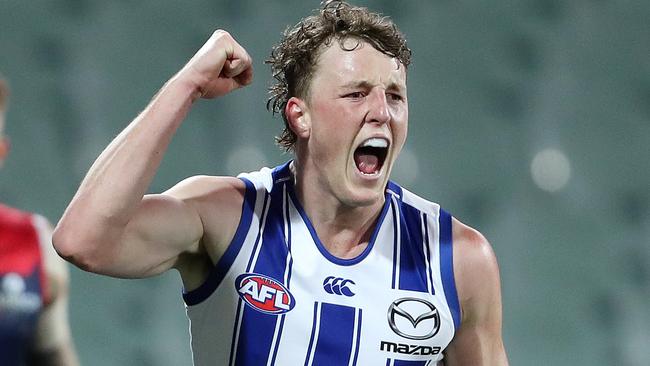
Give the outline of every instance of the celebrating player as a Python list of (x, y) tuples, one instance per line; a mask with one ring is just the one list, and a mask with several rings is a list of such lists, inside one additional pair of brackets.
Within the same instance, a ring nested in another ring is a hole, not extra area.
[(227, 32), (219, 29), (174, 77), (163, 86), (143, 112), (108, 145), (92, 166), (56, 228), (54, 242), (59, 254), (86, 270), (111, 276), (137, 278), (152, 276), (175, 267), (181, 274), (191, 330), (194, 365), (442, 365), (507, 365), (501, 334), (501, 298), (497, 263), (487, 239), (433, 203), (419, 197), (388, 179), (408, 132), (407, 70), (412, 53), (391, 19), (341, 1), (330, 1), (288, 30), (269, 58), (275, 80), (268, 106), (281, 114), (286, 125), (278, 143), (295, 154), (292, 160), (280, 166), (234, 177), (197, 176), (184, 180), (162, 194), (146, 194), (170, 141), (192, 106), (201, 98), (218, 98), (253, 82), (252, 60), (245, 49)]

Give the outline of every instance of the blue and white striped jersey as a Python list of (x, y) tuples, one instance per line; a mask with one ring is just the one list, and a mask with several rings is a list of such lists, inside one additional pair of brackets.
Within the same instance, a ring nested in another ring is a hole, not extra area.
[(240, 223), (231, 245), (200, 287), (183, 295), (190, 324), (193, 358), (195, 366), (218, 365), (244, 366), (257, 365), (295, 366), (324, 365), (330, 366), (371, 365), (417, 366), (438, 365), (460, 322), (460, 311), (453, 275), (451, 217), (436, 204), (425, 200), (391, 182), (387, 186), (385, 203), (368, 247), (355, 259), (342, 259), (332, 256), (324, 247), (296, 197), (289, 167), (288, 163), (281, 166), (238, 176), (247, 184)]

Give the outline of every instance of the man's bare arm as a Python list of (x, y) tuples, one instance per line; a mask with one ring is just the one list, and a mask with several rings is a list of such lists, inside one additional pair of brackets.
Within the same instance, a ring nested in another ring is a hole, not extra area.
[(454, 219), (453, 225), (454, 261), (454, 272), (460, 305), (462, 314), (460, 326), (446, 351), (445, 366), (507, 366), (508, 362), (502, 338), (502, 310), (500, 285), (498, 265), (495, 256), (489, 243), (479, 232)]
[[(141, 114), (109, 144), (93, 164), (55, 229), (53, 242), (60, 255), (85, 270), (120, 277), (145, 277), (159, 273), (175, 265), (181, 253), (200, 253), (203, 233), (202, 217), (192, 201), (191, 187), (185, 188), (182, 200), (173, 193), (144, 196), (158, 168), (173, 135), (182, 122), (194, 101), (200, 97), (211, 98), (224, 95), (253, 81), (251, 60), (246, 51), (225, 31), (216, 31), (212, 36), (184, 67), (168, 81)], [(225, 183), (223, 188), (227, 190), (229, 184)]]

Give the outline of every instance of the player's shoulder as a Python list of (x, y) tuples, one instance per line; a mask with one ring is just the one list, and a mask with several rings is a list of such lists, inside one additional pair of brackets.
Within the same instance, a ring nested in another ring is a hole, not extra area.
[(291, 173), (289, 166), (291, 161), (274, 168), (264, 167), (256, 171), (241, 173), (235, 177), (231, 176), (220, 176), (198, 175), (186, 178), (164, 193), (182, 198), (189, 196), (202, 196), (227, 195), (237, 193), (241, 195), (245, 194), (247, 190), (256, 190), (265, 189), (270, 192), (275, 183), (290, 179)]
[(481, 232), (453, 217), (452, 226), (453, 236), (454, 270), (454, 274), (459, 295), (460, 301), (466, 305), (470, 298), (481, 299), (488, 298), (495, 288), (499, 286), (499, 272), (497, 260), (491, 244)]
[(484, 263), (494, 260), (494, 255), (491, 245), (484, 235), (476, 229), (462, 222), (457, 218), (446, 211), (436, 202), (429, 200), (406, 189), (395, 185), (388, 187), (390, 192), (396, 192), (402, 202), (417, 209), (422, 212), (426, 213), (430, 213), (434, 216), (443, 215), (443, 213), (451, 217), (452, 227), (452, 234), (454, 246), (454, 254), (458, 253), (463, 261), (467, 260), (469, 262), (478, 261)]
[(467, 262), (468, 265), (475, 265), (490, 266), (492, 262), (496, 263), (495, 256), (491, 244), (481, 232), (474, 228), (462, 222), (455, 217), (452, 220), (452, 233), (455, 251), (460, 257), (461, 263)]
[(479, 249), (484, 249), (485, 247), (490, 245), (487, 239), (480, 231), (461, 221), (457, 217), (453, 217), (452, 222), (454, 242), (458, 242), (464, 245)]
[(237, 176), (238, 178), (243, 180), (247, 185), (256, 190), (264, 190), (267, 192), (271, 192), (275, 186), (283, 182), (293, 179), (292, 167), (292, 161), (289, 161), (273, 168), (264, 167), (259, 170), (250, 172), (242, 173)]
[(163, 194), (169, 195), (182, 200), (222, 199), (233, 196), (241, 196), (246, 191), (245, 183), (241, 180), (234, 177), (222, 176), (197, 175), (184, 179)]

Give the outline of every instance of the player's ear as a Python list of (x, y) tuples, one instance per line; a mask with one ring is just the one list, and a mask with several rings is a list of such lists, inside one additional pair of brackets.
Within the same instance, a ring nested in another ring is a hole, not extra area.
[(308, 138), (311, 130), (311, 122), (307, 106), (304, 100), (296, 97), (291, 97), (287, 102), (285, 109), (285, 115), (290, 128), (299, 138)]

